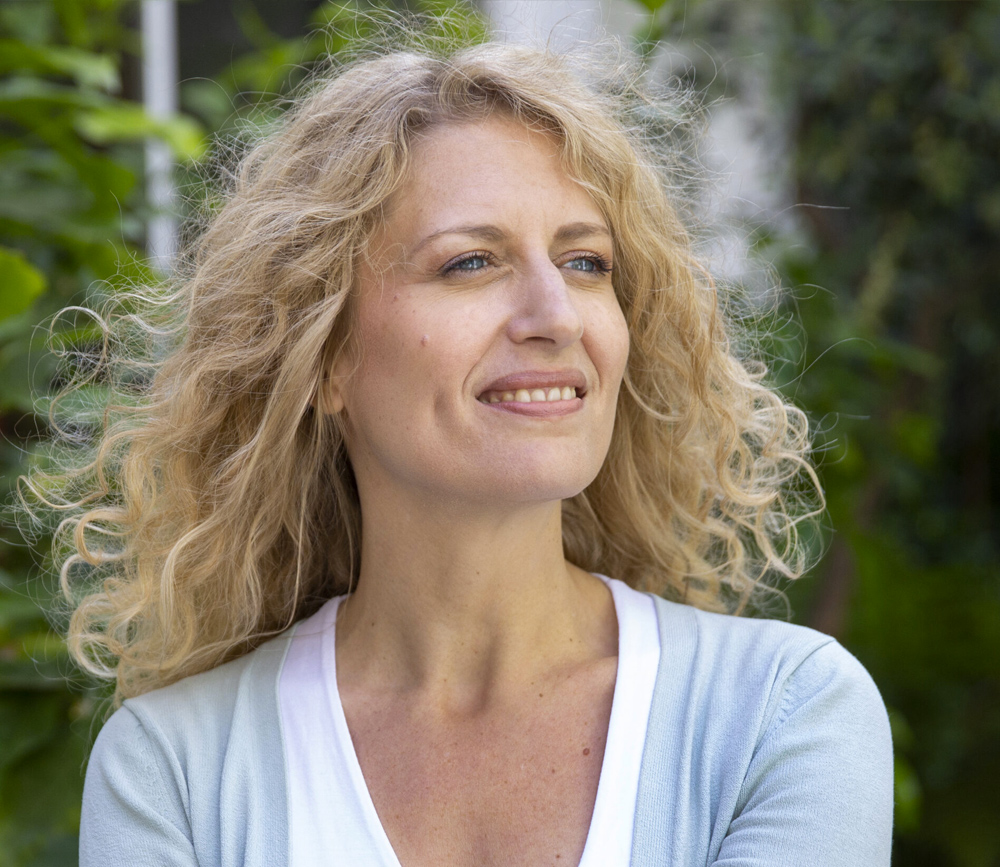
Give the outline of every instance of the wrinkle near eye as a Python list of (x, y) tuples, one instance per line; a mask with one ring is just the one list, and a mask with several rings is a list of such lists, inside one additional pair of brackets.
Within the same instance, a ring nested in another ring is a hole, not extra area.
[[(446, 263), (439, 273), (445, 277), (457, 272), (473, 273), (483, 270), (490, 265), (492, 256), (488, 253), (484, 251), (473, 251), (459, 256)], [(471, 267), (466, 264), (479, 261), (483, 264), (478, 267)]]

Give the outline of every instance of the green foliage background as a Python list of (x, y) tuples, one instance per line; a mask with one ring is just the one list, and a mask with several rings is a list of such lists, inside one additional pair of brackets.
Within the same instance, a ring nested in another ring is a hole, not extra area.
[[(704, 40), (734, 67), (765, 57), (776, 115), (790, 123), (794, 201), (821, 206), (798, 208), (794, 234), (760, 234), (760, 249), (773, 263), (786, 289), (773, 331), (774, 377), (817, 422), (829, 512), (822, 565), (789, 591), (797, 620), (833, 633), (868, 666), (890, 707), (897, 747), (897, 818), (894, 864), (918, 867), (995, 867), (1000, 864), (1000, 803), (993, 784), (1000, 778), (1000, 308), (1000, 6), (986, 2), (861, 4), (776, 0), (754, 4), (753, 28), (734, 0), (675, 3), (646, 0), (645, 53), (653, 58), (658, 39)], [(152, 134), (168, 142), (182, 164), (204, 155), (208, 136), (273, 110), (254, 94), (280, 91), (326, 50), (339, 50), (363, 27), (347, 4), (323, 3), (312, 22), (335, 30), (283, 40), (270, 32), (249, 2), (239, 6), (253, 49), (227, 63), (215, 80), (185, 83), (183, 117), (155, 123), (122, 93), (122, 71), (136, 68), (135, 3), (127, 0), (16, 0), (0, 4), (0, 472), (9, 493), (46, 426), (32, 408), (29, 384), (44, 392), (56, 374), (38, 323), (96, 286), (150, 278), (141, 257), (146, 209), (141, 190), (141, 140)], [(0, 867), (75, 864), (82, 772), (102, 697), (74, 680), (62, 643), (41, 612), (52, 592), (13, 526), (0, 527)], [(470, 13), (463, 22), (464, 38), (481, 38), (481, 25)], [(738, 80), (716, 72), (711, 87), (738, 89)]]

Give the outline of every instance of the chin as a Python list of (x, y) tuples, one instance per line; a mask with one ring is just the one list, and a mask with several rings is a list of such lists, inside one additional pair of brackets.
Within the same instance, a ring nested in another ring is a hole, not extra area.
[(605, 450), (578, 448), (572, 449), (535, 449), (495, 454), (485, 469), (481, 466), (476, 475), (478, 481), (487, 481), (485, 488), (475, 485), (489, 497), (495, 499), (503, 498), (512, 502), (535, 503), (558, 501), (574, 497), (591, 484), (598, 474), (606, 456)]
[(548, 502), (557, 502), (574, 497), (584, 490), (597, 475), (597, 469), (590, 473), (565, 473), (521, 471), (491, 478), (485, 487), (477, 485), (476, 498), (480, 499), (484, 505), (500, 505), (505, 502), (515, 506), (519, 504), (540, 504)]

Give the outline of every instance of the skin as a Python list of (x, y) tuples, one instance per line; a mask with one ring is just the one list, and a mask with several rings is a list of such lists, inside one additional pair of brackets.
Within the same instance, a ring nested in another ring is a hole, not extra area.
[[(601, 581), (564, 560), (561, 538), (561, 501), (586, 488), (605, 460), (628, 349), (628, 331), (611, 284), (612, 240), (603, 216), (584, 189), (564, 174), (553, 138), (503, 118), (436, 128), (415, 145), (411, 174), (388, 208), (387, 219), (362, 268), (353, 351), (327, 378), (325, 405), (343, 414), (363, 515), (362, 567), (357, 590), (339, 609), (336, 640), (338, 686), (360, 766), (387, 837), (404, 865), (576, 865), (584, 849), (599, 780), (617, 667), (617, 623), (610, 593)], [(530, 383), (574, 378), (581, 397), (530, 406), (484, 402), (503, 383)]]

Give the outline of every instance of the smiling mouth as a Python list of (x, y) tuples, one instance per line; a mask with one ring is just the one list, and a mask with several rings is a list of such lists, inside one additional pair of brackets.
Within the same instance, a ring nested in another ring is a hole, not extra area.
[(577, 388), (570, 386), (496, 391), (488, 391), (479, 396), (478, 401), (485, 403), (493, 404), (500, 403), (537, 403), (563, 401), (571, 400), (577, 398), (578, 392)]

